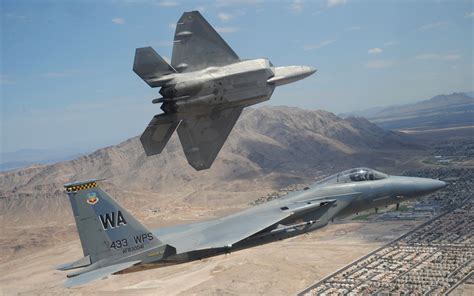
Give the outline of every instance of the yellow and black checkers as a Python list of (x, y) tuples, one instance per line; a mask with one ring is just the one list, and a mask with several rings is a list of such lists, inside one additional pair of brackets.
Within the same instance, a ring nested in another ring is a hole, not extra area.
[(66, 189), (67, 193), (73, 193), (84, 190), (97, 187), (97, 183), (94, 181), (91, 182), (79, 184), (66, 184), (64, 185)]

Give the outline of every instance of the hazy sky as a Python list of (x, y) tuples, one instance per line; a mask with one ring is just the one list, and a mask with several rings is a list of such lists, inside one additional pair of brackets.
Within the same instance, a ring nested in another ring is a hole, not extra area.
[(154, 114), (161, 112), (158, 105), (151, 104), (152, 99), (158, 97), (158, 89), (150, 89), (132, 70), (135, 47), (152, 46), (165, 57), (170, 57), (175, 24), (183, 11), (199, 9), (241, 58), (267, 57), (276, 65), (302, 64), (319, 68), (315, 75), (293, 84), (277, 88), (269, 104), (328, 110), (337, 113), (377, 106), (412, 102), (429, 98), (438, 94), (473, 90), (474, 14), (473, 1), (361, 1), (349, 0), (299, 1), (220, 0), (208, 1), (123, 0), (107, 1), (34, 1), (0, 0), (1, 40), (0, 84), (1, 90), (1, 151), (6, 152), (26, 148), (77, 148), (83, 150), (114, 144), (141, 133)]

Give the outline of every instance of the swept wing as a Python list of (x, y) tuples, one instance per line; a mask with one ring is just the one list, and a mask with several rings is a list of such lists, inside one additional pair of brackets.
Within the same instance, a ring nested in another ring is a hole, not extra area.
[(215, 159), (236, 122), (242, 112), (242, 108), (234, 108), (213, 112), (208, 115), (184, 119), (179, 126), (177, 130), (185, 154), (189, 164), (197, 170), (208, 169)]
[(173, 243), (178, 253), (182, 253), (197, 250), (216, 248), (223, 248), (236, 243), (266, 228), (271, 226), (292, 215), (289, 211), (284, 212), (278, 208), (274, 209), (266, 209), (262, 211), (257, 211), (252, 208), (247, 211), (237, 213), (233, 215), (213, 220), (197, 223), (185, 225), (180, 225), (168, 228), (158, 229), (154, 234), (164, 241), (169, 244)]
[(280, 201), (277, 203), (271, 202), (267, 204), (249, 209), (232, 215), (217, 219), (208, 221), (159, 229), (154, 232), (156, 236), (166, 243), (174, 246), (178, 253), (182, 253), (197, 250), (228, 247), (261, 231), (276, 225), (290, 216), (312, 210), (316, 210), (320, 209), (326, 211), (335, 200), (327, 199), (314, 201), (309, 204), (305, 202), (303, 203), (287, 204)]

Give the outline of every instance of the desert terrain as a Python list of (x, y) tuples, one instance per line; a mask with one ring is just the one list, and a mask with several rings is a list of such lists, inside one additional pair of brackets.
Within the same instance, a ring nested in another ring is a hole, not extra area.
[[(178, 265), (112, 276), (105, 280), (81, 287), (70, 289), (62, 287), (66, 272), (55, 271), (54, 267), (73, 258), (80, 258), (82, 254), (79, 241), (73, 236), (64, 234), (57, 237), (53, 245), (30, 252), (29, 255), (17, 256), (0, 265), (3, 272), (0, 277), (0, 285), (4, 295), (23, 294), (70, 295), (111, 295), (115, 294), (156, 295), (187, 295), (192, 294), (215, 295), (238, 294), (277, 294), (281, 295), (296, 294), (314, 281), (377, 248), (407, 231), (420, 222), (409, 222), (396, 223), (388, 222), (379, 224), (369, 223), (339, 223), (307, 235), (207, 259)], [(38, 232), (45, 231), (39, 227)]]
[[(471, 135), (457, 131), (452, 139), (445, 137), (425, 145), (415, 135), (384, 130), (362, 118), (343, 119), (324, 111), (312, 111), (286, 107), (266, 107), (249, 110), (243, 114), (211, 169), (198, 173), (188, 166), (175, 136), (162, 154), (146, 159), (137, 137), (73, 160), (50, 165), (40, 165), (0, 173), (0, 245), (2, 249), (0, 256), (0, 293), (4, 295), (46, 295), (121, 294), (158, 295), (295, 294), (321, 278), (410, 230), (423, 221), (400, 221), (380, 222), (343, 220), (310, 234), (229, 254), (184, 264), (113, 276), (86, 286), (72, 289), (62, 288), (67, 272), (56, 271), (54, 267), (80, 258), (82, 253), (69, 203), (62, 187), (65, 182), (95, 178), (106, 178), (99, 184), (149, 228), (193, 222), (222, 216), (275, 197), (274, 192), (311, 183), (317, 179), (341, 170), (359, 166), (367, 166), (389, 173), (401, 174), (406, 171), (422, 168), (433, 171), (435, 177), (437, 170), (462, 167), (472, 170), (472, 159), (467, 148), (473, 143)], [(441, 153), (445, 158), (454, 159), (451, 163), (439, 163), (436, 157)], [(422, 135), (437, 140), (437, 134)]]

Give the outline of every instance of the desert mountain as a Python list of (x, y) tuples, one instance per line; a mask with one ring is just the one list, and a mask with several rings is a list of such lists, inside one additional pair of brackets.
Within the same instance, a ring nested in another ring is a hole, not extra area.
[(352, 116), (363, 116), (381, 127), (388, 129), (410, 129), (439, 128), (463, 126), (470, 126), (474, 125), (474, 98), (468, 93), (454, 93), (449, 95), (439, 95), (427, 100), (411, 104), (394, 106), (383, 108), (373, 108), (348, 114)]
[(397, 154), (415, 147), (408, 136), (382, 129), (362, 118), (342, 119), (331, 113), (319, 110), (313, 111), (287, 107), (266, 107), (245, 110), (210, 170), (197, 172), (188, 165), (175, 134), (162, 154), (147, 158), (137, 136), (115, 146), (100, 149), (89, 155), (51, 165), (44, 165), (0, 173), (0, 218), (5, 223), (10, 223), (9, 214), (15, 213), (13, 220), (18, 222), (43, 213), (51, 221), (56, 221), (70, 207), (61, 187), (65, 182), (95, 178), (106, 179), (102, 184), (112, 195), (133, 208), (163, 208), (169, 205), (170, 212), (178, 206), (172, 203), (181, 202), (180, 206), (221, 206), (244, 205), (267, 192), (296, 183), (310, 183), (317, 176), (357, 166), (390, 167), (395, 165)]

